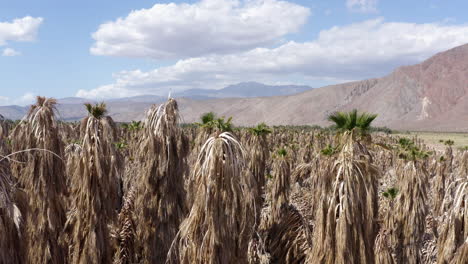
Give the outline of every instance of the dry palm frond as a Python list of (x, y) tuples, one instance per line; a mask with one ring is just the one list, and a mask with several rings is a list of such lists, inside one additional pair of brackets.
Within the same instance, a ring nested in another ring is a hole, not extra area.
[(297, 183), (301, 186), (303, 185), (306, 180), (310, 177), (313, 177), (313, 174), (316, 172), (317, 160), (307, 163), (300, 164), (296, 167), (291, 176), (292, 178), (292, 183)]
[(438, 164), (436, 168), (436, 172), (434, 182), (434, 191), (435, 191), (433, 203), (433, 209), (437, 217), (441, 212), (441, 208), (444, 200), (446, 188), (446, 183), (448, 172), (446, 168), (447, 168), (447, 164), (444, 162), (442, 162)]
[(271, 212), (271, 223), (278, 221), (281, 216), (281, 209), (283, 205), (289, 204), (289, 199), (291, 188), (290, 180), (291, 176), (290, 166), (288, 161), (286, 157), (282, 155), (273, 165), (273, 181), (270, 195), (269, 196)]
[(389, 237), (388, 230), (382, 228), (376, 238), (375, 247), (375, 263), (378, 264), (394, 264), (395, 262), (392, 255), (392, 251), (391, 246), (389, 242)]
[[(276, 222), (272, 223), (267, 229), (260, 231), (264, 240), (260, 240), (263, 244), (269, 258), (270, 263), (298, 264), (304, 262), (306, 258), (308, 249), (310, 248), (310, 231), (307, 224), (302, 216), (296, 208), (291, 205), (284, 204), (280, 209), (279, 216)], [(252, 261), (249, 263), (262, 263)]]
[[(15, 189), (13, 183), (10, 173), (9, 165), (7, 160), (0, 161), (0, 235), (0, 263), (8, 263), (17, 264), (22, 263), (20, 237), (20, 227), (22, 219), (21, 213), (14, 201), (14, 193)], [(0, 144), (3, 144), (3, 138), (0, 137)], [(4, 154), (1, 151), (0, 154)]]
[(451, 263), (449, 264), (464, 264), (468, 263), (468, 236), (464, 244), (458, 249)]
[(314, 242), (313, 249), (308, 259), (314, 263), (374, 263), (374, 252), (373, 248), (376, 235), (377, 205), (377, 181), (378, 169), (369, 163), (369, 158), (363, 156), (361, 151), (364, 147), (355, 142), (353, 138), (353, 131), (343, 133), (343, 147), (333, 170), (336, 176), (332, 188), (332, 195), (322, 195), (318, 207), (314, 235)]
[(248, 248), (248, 263), (253, 264), (270, 264), (271, 262), (271, 255), (267, 252), (266, 248), (265, 243), (260, 236), (256, 233), (255, 232), (254, 236), (249, 243)]
[(82, 149), (81, 145), (74, 143), (72, 143), (66, 146), (64, 151), (66, 160), (66, 169), (67, 181), (67, 185), (70, 189), (71, 182), (70, 181), (70, 175), (73, 175), (74, 171), (73, 171), (76, 167), (80, 159), (80, 154), (81, 156)]
[(196, 181), (196, 189), (194, 202), (189, 215), (181, 224), (180, 232), (174, 243), (177, 248), (180, 263), (226, 264), (233, 263), (243, 263), (247, 261), (247, 251), (248, 241), (252, 235), (254, 222), (254, 197), (253, 193), (255, 189), (253, 176), (249, 173), (245, 173), (244, 152), (239, 142), (229, 133), (225, 132), (217, 136), (209, 138), (202, 148), (198, 158), (192, 178)]
[(391, 222), (390, 226), (392, 231), (391, 242), (395, 247), (396, 263), (421, 263), (421, 257), (422, 239), (425, 232), (426, 217), (428, 213), (427, 203), (428, 203), (427, 193), (428, 185), (428, 175), (424, 166), (418, 161), (410, 161), (404, 168), (399, 177), (398, 188), (399, 192), (395, 202), (395, 211), (391, 217)]
[(251, 135), (249, 145), (250, 145), (249, 160), (248, 165), (249, 169), (252, 173), (257, 183), (257, 191), (256, 204), (255, 208), (257, 213), (256, 216), (259, 221), (261, 209), (263, 204), (264, 200), (262, 196), (264, 189), (265, 185), (266, 173), (267, 162), (269, 158), (268, 144), (265, 133), (259, 135)]
[(137, 184), (136, 206), (137, 228), (136, 242), (138, 258), (144, 263), (164, 262), (172, 242), (178, 232), (179, 226), (186, 214), (186, 196), (184, 188), (184, 175), (188, 173), (187, 159), (188, 151), (188, 143), (178, 124), (179, 114), (176, 100), (171, 99), (158, 107), (153, 106), (148, 113), (145, 129), (145, 139), (140, 150), (139, 155), (142, 169)]
[(0, 139), (5, 138), (8, 136), (8, 126), (4, 117), (0, 114)]
[[(64, 246), (59, 244), (61, 234), (65, 221), (65, 196), (67, 192), (65, 177), (65, 165), (60, 159), (63, 155), (63, 144), (59, 135), (59, 129), (54, 115), (56, 100), (38, 96), (36, 104), (31, 106), (27, 115), (15, 129), (12, 134), (12, 151), (20, 153), (14, 158), (21, 162), (12, 162), (13, 171), (18, 180), (20, 187), (24, 189), (27, 196), (27, 202), (25, 216), (25, 227), (24, 238), (26, 250), (25, 258), (28, 263), (62, 263), (66, 258), (66, 252)], [(40, 149), (45, 151), (22, 151), (26, 149)]]
[(114, 145), (116, 137), (116, 126), (110, 117), (104, 116), (97, 118), (91, 115), (82, 121), (81, 131), (83, 135), (81, 155), (76, 163), (70, 180), (72, 189), (71, 195), (72, 207), (67, 216), (66, 231), (68, 236), (69, 250), (69, 263), (110, 263), (114, 254), (110, 241), (110, 234), (108, 226), (115, 223), (121, 200), (121, 179), (122, 165), (121, 158)]
[(465, 176), (468, 175), (468, 151), (464, 151), (461, 156), (461, 159), (457, 173), (459, 175)]
[[(453, 263), (455, 258), (463, 259), (463, 258), (467, 259), (468, 229), (468, 177), (466, 178), (462, 178), (457, 180), (453, 183), (456, 187), (454, 198), (448, 217), (442, 227), (442, 231), (438, 243), (439, 252), (438, 257), (438, 263)], [(459, 253), (459, 256), (454, 256)]]
[(127, 194), (124, 199), (123, 206), (118, 216), (118, 222), (116, 230), (114, 230), (112, 235), (118, 242), (118, 247), (116, 252), (114, 256), (114, 264), (130, 264), (135, 263), (135, 255), (133, 249), (134, 240), (135, 232), (135, 224), (133, 220), (134, 207), (135, 193), (135, 188), (132, 186)]

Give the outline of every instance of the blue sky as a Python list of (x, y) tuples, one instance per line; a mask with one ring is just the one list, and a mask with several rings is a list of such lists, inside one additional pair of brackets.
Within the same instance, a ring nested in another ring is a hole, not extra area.
[(0, 1), (0, 105), (30, 103), (35, 94), (57, 97), (77, 96), (101, 99), (148, 94), (167, 94), (169, 89), (178, 90), (193, 88), (217, 89), (240, 81), (257, 81), (272, 84), (306, 84), (316, 87), (324, 85), (385, 75), (397, 66), (417, 63), (436, 53), (468, 42), (468, 2), (463, 0), (394, 1), (382, 0), (345, 0), (323, 1), (301, 0), (280, 1), (276, 0), (130, 1), (115, 0), (83, 1), (44, 0), (38, 1)]

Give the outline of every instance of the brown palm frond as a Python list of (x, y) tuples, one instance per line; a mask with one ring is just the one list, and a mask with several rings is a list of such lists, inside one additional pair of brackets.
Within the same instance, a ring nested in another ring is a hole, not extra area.
[[(19, 264), (23, 262), (22, 258), (21, 245), (20, 241), (22, 225), (22, 216), (20, 211), (16, 204), (14, 192), (16, 191), (10, 172), (9, 164), (7, 160), (0, 161), (0, 237), (0, 263), (6, 263)], [(0, 136), (0, 145), (4, 145), (4, 139)], [(0, 156), (6, 153), (1, 152), (2, 148), (0, 148)]]
[(135, 225), (133, 218), (134, 218), (134, 210), (135, 192), (135, 188), (132, 186), (129, 191), (126, 195), (123, 202), (123, 206), (118, 216), (117, 226), (116, 230), (113, 231), (111, 236), (116, 239), (118, 243), (118, 247), (114, 256), (113, 264), (129, 264), (136, 263), (134, 249)]
[[(65, 210), (65, 198), (67, 194), (65, 174), (65, 165), (61, 159), (63, 155), (63, 144), (59, 135), (59, 130), (55, 115), (56, 100), (51, 98), (37, 97), (37, 103), (31, 106), (28, 113), (12, 133), (12, 151), (19, 153), (14, 157), (18, 162), (12, 162), (12, 171), (18, 181), (19, 187), (23, 189), (26, 195), (25, 227), (24, 238), (26, 250), (26, 262), (35, 263), (62, 263), (66, 258), (65, 246), (61, 242), (62, 230), (66, 219)], [(44, 151), (23, 151), (35, 149)]]
[(353, 131), (344, 133), (342, 138), (343, 146), (333, 170), (335, 177), (330, 195), (322, 195), (318, 207), (314, 232), (314, 243), (313, 248), (308, 258), (316, 263), (374, 263), (374, 243), (376, 235), (377, 211), (377, 178), (380, 172), (369, 161), (365, 147), (354, 141)]
[(456, 187), (453, 201), (447, 217), (443, 223), (442, 230), (438, 243), (439, 252), (438, 253), (438, 263), (457, 263), (454, 259), (460, 259), (467, 258), (468, 230), (468, 177), (461, 178), (452, 183)]
[(277, 161), (273, 165), (273, 179), (271, 191), (269, 199), (270, 200), (271, 216), (270, 220), (272, 223), (278, 221), (281, 216), (281, 208), (285, 205), (289, 205), (289, 198), (291, 190), (291, 186), (290, 182), (291, 176), (290, 164), (287, 158), (283, 156), (284, 157), (279, 157)]
[(184, 177), (188, 172), (187, 160), (188, 152), (188, 143), (178, 124), (179, 114), (177, 103), (173, 98), (158, 107), (153, 106), (148, 112), (145, 122), (145, 138), (138, 153), (141, 169), (141, 178), (137, 180), (136, 209), (137, 224), (136, 229), (136, 250), (139, 260), (143, 263), (149, 263), (164, 262), (171, 244), (179, 229), (180, 224), (187, 213), (186, 198), (184, 187)]
[[(284, 203), (281, 208), (276, 222), (274, 222), (266, 229), (260, 231), (265, 250), (268, 254), (270, 263), (275, 263), (294, 264), (305, 263), (307, 253), (311, 246), (311, 233), (307, 224), (303, 217), (295, 207)], [(249, 263), (260, 263), (252, 261)]]
[(265, 134), (257, 135), (252, 135), (249, 133), (250, 136), (249, 143), (250, 148), (248, 164), (249, 171), (251, 171), (257, 183), (257, 188), (256, 207), (256, 217), (258, 221), (260, 218), (260, 214), (264, 201), (263, 197), (264, 189), (266, 181), (266, 176), (267, 162), (269, 158), (268, 142)]
[(256, 188), (252, 174), (245, 172), (244, 149), (231, 133), (225, 132), (216, 136), (209, 138), (202, 148), (198, 158), (192, 178), (196, 181), (196, 196), (188, 217), (182, 222), (179, 235), (174, 242), (174, 253), (178, 251), (179, 263), (200, 263), (209, 264), (228, 263), (243, 263), (247, 261), (247, 255), (248, 241), (252, 235), (255, 221), (254, 208), (254, 192)]
[(116, 139), (116, 126), (112, 119), (106, 115), (98, 118), (91, 115), (83, 119), (80, 130), (83, 136), (80, 157), (74, 164), (73, 172), (70, 176), (71, 196), (71, 207), (67, 216), (66, 231), (68, 236), (67, 241), (69, 245), (69, 263), (108, 263), (112, 262), (114, 251), (110, 238), (109, 226), (114, 224), (117, 219), (117, 213), (121, 204), (122, 191), (121, 189), (122, 159), (119, 153), (115, 148), (114, 143)]
[(399, 174), (399, 178), (397, 183), (399, 191), (395, 201), (395, 209), (389, 220), (389, 227), (391, 231), (390, 241), (395, 248), (396, 263), (421, 263), (421, 250), (423, 247), (423, 241), (422, 241), (426, 226), (426, 217), (428, 213), (428, 209), (427, 205), (428, 201), (427, 193), (429, 180), (427, 172), (423, 163), (417, 160), (408, 162)]

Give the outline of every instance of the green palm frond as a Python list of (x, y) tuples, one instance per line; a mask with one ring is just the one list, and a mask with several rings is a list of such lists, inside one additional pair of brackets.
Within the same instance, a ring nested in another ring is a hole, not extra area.
[(358, 129), (364, 133), (369, 131), (371, 127), (371, 123), (376, 119), (377, 115), (364, 112), (360, 113), (355, 109), (351, 110), (353, 111), (347, 112), (336, 112), (328, 116), (328, 120), (334, 123), (334, 127), (340, 131), (349, 131), (354, 129)]
[(201, 119), (203, 125), (204, 124), (208, 124), (210, 122), (214, 121), (216, 118), (216, 116), (214, 112), (210, 112), (203, 114), (200, 119)]
[(222, 132), (232, 132), (233, 130), (232, 117), (230, 117), (226, 120), (225, 121), (225, 117), (222, 117), (218, 118), (215, 113), (211, 112), (202, 115), (201, 118), (202, 123), (194, 123), (197, 125), (204, 128), (213, 129), (217, 129)]
[(268, 127), (265, 123), (261, 123), (254, 127), (249, 129), (250, 132), (255, 135), (258, 136), (266, 135), (271, 133), (272, 131), (269, 126)]
[(107, 114), (106, 104), (102, 102), (101, 103), (93, 105), (89, 103), (86, 103), (84, 104), (89, 115), (99, 119), (100, 118)]

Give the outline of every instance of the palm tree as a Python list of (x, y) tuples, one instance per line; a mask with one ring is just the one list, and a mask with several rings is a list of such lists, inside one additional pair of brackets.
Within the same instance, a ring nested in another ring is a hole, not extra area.
[(202, 124), (208, 124), (210, 122), (214, 121), (216, 117), (216, 116), (214, 112), (207, 112), (209, 113), (204, 113), (200, 118), (202, 122)]
[(351, 110), (353, 111), (347, 112), (336, 112), (328, 116), (328, 120), (335, 123), (334, 127), (341, 132), (354, 130), (355, 129), (359, 130), (361, 133), (365, 134), (370, 130), (371, 124), (377, 116), (377, 114), (372, 114), (364, 112), (359, 113), (356, 109)]
[(186, 196), (184, 185), (184, 178), (189, 172), (187, 162), (189, 147), (188, 139), (179, 126), (179, 110), (177, 102), (170, 98), (167, 102), (158, 106), (154, 105), (148, 112), (143, 132), (144, 138), (141, 142), (138, 154), (140, 167), (139, 175), (134, 184), (136, 189), (135, 200), (136, 231), (135, 252), (137, 256), (137, 263), (147, 264), (152, 263), (164, 263), (171, 244), (178, 231), (179, 226), (187, 213)]
[(199, 118), (201, 119), (201, 123), (195, 123), (200, 127), (208, 129), (210, 132), (214, 130), (222, 132), (232, 132), (233, 130), (232, 121), (232, 117), (229, 117), (226, 121), (224, 116), (222, 117), (217, 117), (215, 113), (213, 112), (209, 112), (204, 114)]
[(141, 129), (142, 126), (141, 121), (132, 121), (128, 126), (129, 130), (133, 131), (137, 131)]
[(123, 166), (122, 158), (113, 143), (117, 139), (116, 125), (110, 116), (106, 116), (107, 111), (105, 105), (101, 103), (95, 105), (85, 104), (88, 114), (81, 122), (80, 132), (82, 140), (81, 153), (70, 170), (71, 200), (71, 207), (68, 213), (65, 228), (68, 243), (69, 263), (111, 263), (114, 253), (114, 249), (111, 242), (109, 227), (117, 221), (117, 213), (121, 204), (121, 178)]
[(25, 263), (64, 263), (66, 251), (65, 246), (61, 242), (62, 230), (66, 219), (65, 202), (64, 198), (67, 194), (67, 189), (65, 173), (67, 169), (61, 159), (64, 150), (58, 123), (56, 119), (56, 99), (38, 96), (35, 104), (31, 106), (27, 114), (12, 133), (12, 152), (35, 149), (42, 150), (33, 152), (18, 154), (15, 159), (20, 162), (11, 163), (13, 175), (17, 178), (18, 185), (26, 194), (24, 214), (25, 214), (24, 227), (26, 231), (22, 239), (25, 243)]

